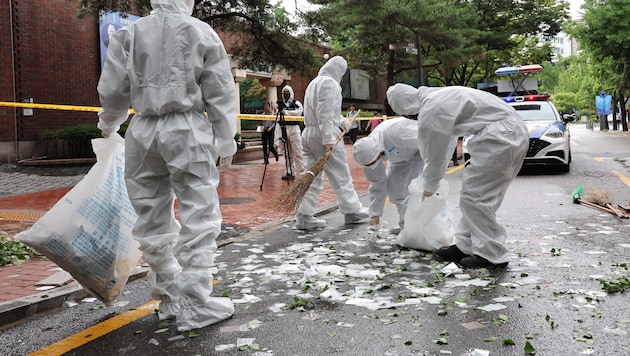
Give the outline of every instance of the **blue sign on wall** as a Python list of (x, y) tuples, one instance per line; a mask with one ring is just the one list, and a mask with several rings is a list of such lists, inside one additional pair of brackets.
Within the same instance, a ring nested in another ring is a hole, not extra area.
[(109, 12), (105, 13), (102, 13), (100, 17), (99, 30), (101, 64), (101, 69), (103, 68), (110, 36), (116, 31), (129, 25), (138, 20), (140, 16), (133, 15), (115, 12)]

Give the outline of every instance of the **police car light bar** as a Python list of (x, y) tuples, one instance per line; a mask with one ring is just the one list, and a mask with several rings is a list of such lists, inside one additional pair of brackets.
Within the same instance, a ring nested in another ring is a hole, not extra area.
[(514, 102), (535, 101), (546, 101), (549, 99), (550, 95), (529, 95), (525, 96), (513, 96), (503, 97), (502, 99), (507, 103)]
[(540, 65), (524, 65), (526, 66), (503, 67), (496, 70), (495, 73), (497, 75), (505, 75), (524, 74), (537, 73), (542, 71), (543, 67)]

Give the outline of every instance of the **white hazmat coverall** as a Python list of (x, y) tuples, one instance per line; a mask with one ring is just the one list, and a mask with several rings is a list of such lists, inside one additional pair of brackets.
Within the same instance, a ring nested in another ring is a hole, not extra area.
[[(370, 199), (369, 212), (370, 217), (379, 217), (383, 215), (385, 200), (389, 197), (391, 203), (397, 207), (399, 216), (399, 225), (402, 230), (404, 223), (404, 217), (407, 204), (408, 188), (411, 181), (422, 173), (424, 163), (420, 155), (418, 145), (418, 125), (417, 121), (404, 118), (395, 118), (384, 121), (375, 128), (369, 136), (359, 139), (353, 146), (353, 155), (356, 161), (363, 166), (363, 172), (370, 185), (368, 190)], [(370, 166), (366, 166), (375, 161), (380, 153), (382, 158)], [(387, 167), (385, 167), (384, 161), (387, 161)]]
[[(350, 122), (341, 115), (342, 94), (340, 82), (347, 69), (347, 63), (343, 57), (336, 56), (329, 59), (320, 69), (317, 77), (312, 80), (307, 87), (305, 94), (305, 128), (302, 134), (302, 141), (305, 157), (305, 165), (311, 168), (315, 161), (324, 155), (327, 149), (333, 145), (342, 132), (339, 127), (349, 128)], [(352, 223), (368, 217), (367, 209), (364, 209), (354, 188), (343, 142), (335, 146), (324, 167), (324, 171), (337, 198), (340, 212), (345, 215), (345, 223)], [(300, 228), (300, 222), (302, 218), (311, 219), (316, 211), (320, 193), (323, 186), (323, 175), (319, 174), (313, 181), (297, 209), (298, 222), (295, 227)]]
[(456, 245), (464, 254), (481, 256), (494, 264), (508, 262), (508, 251), (504, 245), (506, 234), (505, 228), (496, 221), (496, 212), (500, 206), (509, 186), (519, 172), (528, 148), (529, 136), (526, 126), (514, 109), (492, 94), (479, 90), (458, 86), (446, 87), (438, 89), (422, 87), (416, 89), (404, 84), (396, 84), (388, 89), (387, 96), (389, 103), (397, 113), (405, 115), (418, 114), (418, 134), (420, 153), (426, 164), (422, 175), (425, 192), (436, 192), (452, 151), (449, 143), (453, 137), (464, 136), (467, 132), (475, 135), (467, 144), (471, 157), (463, 173), (463, 179), (460, 197), (460, 207), (462, 215), (456, 234)]
[[(236, 108), (233, 79), (228, 56), (219, 37), (208, 25), (192, 17), (193, 0), (151, 0), (153, 10), (150, 15), (115, 33), (111, 38), (104, 67), (98, 85), (98, 91), (103, 108), (99, 114), (99, 127), (105, 135), (115, 131), (126, 118), (130, 103), (136, 112), (126, 132), (126, 156), (125, 175), (128, 193), (138, 217), (133, 233), (140, 244), (144, 259), (151, 268), (149, 279), (153, 297), (161, 301), (159, 313), (161, 319), (176, 317), (178, 330), (185, 331), (206, 326), (228, 318), (235, 309), (230, 298), (211, 298), (213, 257), (217, 248), (216, 239), (220, 232), (222, 219), (217, 192), (219, 176), (215, 163), (219, 157), (227, 157), (236, 153)], [(175, 219), (174, 198), (178, 199), (180, 223)]]
[[(290, 155), (291, 161), (291, 170), (294, 176), (299, 176), (305, 171), (304, 163), (304, 159), (301, 134), (300, 121), (285, 121), (284, 125), (286, 129), (288, 143), (289, 153), (284, 152), (285, 160), (289, 154)], [(286, 84), (282, 89), (282, 101), (286, 108), (284, 111), (285, 118), (288, 116), (301, 116), (303, 113), (303, 106), (299, 101), (294, 99), (294, 91), (292, 87)], [(282, 124), (276, 126), (274, 137), (274, 141), (278, 147), (279, 153), (285, 149), (282, 141)], [(289, 98), (285, 98), (284, 94), (285, 90), (289, 92)]]

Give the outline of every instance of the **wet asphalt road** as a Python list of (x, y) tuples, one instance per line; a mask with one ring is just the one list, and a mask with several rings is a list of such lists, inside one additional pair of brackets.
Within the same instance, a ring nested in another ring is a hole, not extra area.
[[(630, 249), (630, 222), (571, 202), (571, 193), (580, 182), (588, 189), (606, 189), (615, 202), (625, 203), (630, 195), (630, 188), (620, 180), (618, 174), (629, 176), (630, 143), (622, 138), (609, 138), (603, 145), (601, 133), (575, 130), (574, 134), (573, 163), (569, 174), (524, 171), (512, 185), (497, 216), (508, 230), (508, 247), (513, 253), (509, 266), (503, 270), (474, 270), (445, 272), (446, 263), (436, 262), (429, 253), (399, 248), (386, 229), (397, 220), (392, 205), (386, 206), (383, 230), (370, 234), (365, 224), (346, 226), (337, 210), (324, 214), (328, 228), (310, 234), (294, 230), (289, 226), (276, 226), (260, 236), (245, 234), (238, 240), (221, 248), (217, 258), (216, 295), (226, 293), (236, 301), (236, 315), (222, 323), (196, 331), (196, 335), (177, 332), (173, 324), (161, 324), (151, 313), (66, 354), (165, 355), (481, 355), (527, 355), (526, 351), (536, 351), (536, 355), (630, 355), (630, 310), (627, 293), (606, 293), (599, 280), (612, 281), (629, 274), (626, 266)], [(8, 355), (27, 354), (150, 301), (145, 278), (129, 284), (120, 300), (121, 306), (111, 309), (100, 307), (98, 302), (84, 303), (36, 318), (1, 332), (0, 351)], [(448, 208), (454, 220), (458, 220), (457, 196), (462, 170), (446, 176), (452, 188)]]

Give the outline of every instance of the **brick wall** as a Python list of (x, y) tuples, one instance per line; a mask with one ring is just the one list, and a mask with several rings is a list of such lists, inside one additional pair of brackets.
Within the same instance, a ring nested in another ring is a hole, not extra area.
[[(11, 46), (11, 27), (10, 4), (7, 0), (0, 2), (0, 101), (13, 101), (13, 72)], [(14, 133), (15, 129), (14, 124), (15, 120), (13, 115), (14, 109), (8, 108), (0, 107), (0, 142), (7, 141), (13, 141), (15, 137)]]
[[(36, 2), (13, 1), (14, 36), (16, 55), (16, 85), (17, 101), (30, 97), (37, 103), (76, 105), (98, 105), (98, 98), (96, 88), (99, 72), (98, 39), (98, 26), (95, 18), (76, 19), (76, 3), (63, 0), (41, 0)], [(22, 116), (22, 110), (18, 110), (18, 139), (22, 141), (35, 140), (41, 129), (57, 129), (85, 122), (97, 122), (95, 113), (83, 112), (35, 109), (32, 116)]]
[[(0, 2), (0, 100), (9, 102), (32, 98), (35, 103), (92, 106), (100, 106), (96, 89), (100, 71), (99, 30), (97, 17), (76, 19), (76, 2), (64, 0), (45, 0), (29, 1), (7, 0)], [(34, 143), (40, 131), (46, 129), (54, 130), (82, 123), (97, 123), (97, 117), (95, 112), (64, 111), (40, 109), (33, 109), (33, 116), (23, 116), (23, 110), (0, 106), (0, 164), (41, 154)], [(292, 75), (290, 80), (284, 82), (294, 88), (296, 98), (303, 102), (306, 85), (318, 74), (316, 69), (311, 76)], [(231, 45), (238, 37), (220, 34), (228, 52)], [(15, 91), (13, 81), (12, 39), (15, 47)], [(324, 53), (325, 49), (316, 47), (317, 52)]]

